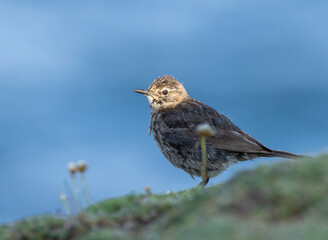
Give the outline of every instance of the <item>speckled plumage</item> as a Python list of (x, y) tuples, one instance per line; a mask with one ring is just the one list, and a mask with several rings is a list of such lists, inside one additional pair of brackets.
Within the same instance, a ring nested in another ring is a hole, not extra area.
[(158, 78), (145, 90), (135, 90), (136, 92), (144, 94), (148, 97), (151, 109), (151, 117), (150, 130), (153, 134), (154, 139), (164, 156), (175, 166), (184, 170), (192, 176), (201, 176), (201, 151), (199, 141), (199, 137), (196, 132), (196, 128), (199, 124), (208, 123), (216, 132), (214, 136), (208, 137), (207, 145), (207, 177), (214, 177), (236, 162), (248, 160), (258, 157), (275, 157), (296, 158), (301, 156), (286, 152), (271, 150), (236, 126), (225, 116), (207, 105), (189, 97), (183, 86), (175, 79), (171, 76), (164, 75)]

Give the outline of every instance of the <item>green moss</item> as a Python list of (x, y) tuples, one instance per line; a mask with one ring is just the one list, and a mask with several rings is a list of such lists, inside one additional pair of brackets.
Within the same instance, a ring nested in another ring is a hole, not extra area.
[(62, 229), (64, 226), (64, 220), (50, 216), (41, 216), (43, 217), (38, 217), (31, 219), (27, 219), (14, 223), (11, 227), (7, 226), (5, 227), (6, 231), (0, 231), (0, 239), (16, 240), (17, 239), (35, 240), (50, 239), (60, 239), (63, 235), (67, 234), (66, 232), (58, 231), (58, 229)]
[(6, 240), (25, 239), (56, 239), (60, 240), (71, 239), (87, 240), (100, 239), (223, 239), (328, 239), (328, 154), (316, 158), (293, 161), (286, 161), (270, 166), (263, 166), (251, 171), (245, 171), (238, 174), (225, 184), (204, 188), (195, 188), (177, 193), (159, 195), (151, 194), (138, 195), (134, 194), (119, 198), (111, 199), (98, 203), (90, 207), (78, 216), (65, 218), (49, 216), (38, 217), (17, 222), (10, 226), (0, 226), (0, 239)]
[(108, 229), (95, 229), (97, 230), (93, 230), (87, 233), (83, 236), (80, 237), (76, 240), (123, 240), (133, 238), (130, 235), (121, 231), (114, 230)]

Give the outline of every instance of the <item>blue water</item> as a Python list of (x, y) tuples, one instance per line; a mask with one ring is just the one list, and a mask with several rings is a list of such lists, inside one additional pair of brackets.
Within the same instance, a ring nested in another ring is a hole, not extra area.
[[(206, 103), (231, 118), (236, 124), (269, 147), (304, 154), (317, 154), (328, 151), (328, 60), (327, 1), (280, 1), (238, 0), (234, 1), (95, 1), (57, 1), (53, 2), (35, 1), (0, 2), (0, 192), (0, 222), (6, 222), (42, 213), (52, 213), (62, 208), (58, 193), (69, 178), (66, 168), (68, 162), (86, 159), (90, 166), (87, 177), (91, 194), (96, 201), (133, 192), (141, 192), (145, 186), (150, 186), (154, 192), (177, 191), (195, 186), (201, 179), (194, 180), (187, 174), (171, 165), (161, 154), (148, 132), (149, 120), (149, 108), (146, 99), (131, 90), (138, 88), (146, 88), (158, 75), (171, 74), (183, 82), (190, 96)], [(238, 164), (210, 182), (223, 182), (237, 171), (277, 161), (275, 159), (262, 159)]]

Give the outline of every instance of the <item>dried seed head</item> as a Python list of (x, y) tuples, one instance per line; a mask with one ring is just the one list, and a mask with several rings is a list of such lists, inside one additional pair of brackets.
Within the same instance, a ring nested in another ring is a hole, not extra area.
[(216, 133), (215, 129), (211, 127), (208, 123), (201, 123), (203, 124), (199, 124), (196, 128), (197, 134), (201, 136), (202, 137), (207, 137), (212, 136)]
[(86, 162), (87, 161), (80, 160), (77, 164), (76, 166), (77, 170), (77, 171), (82, 173), (86, 170), (88, 166)]
[(69, 163), (68, 163), (67, 167), (69, 171), (71, 174), (75, 174), (77, 170), (77, 166), (72, 162), (71, 162)]
[(145, 186), (147, 187), (144, 187), (144, 191), (148, 194), (151, 194), (151, 188), (149, 186)]

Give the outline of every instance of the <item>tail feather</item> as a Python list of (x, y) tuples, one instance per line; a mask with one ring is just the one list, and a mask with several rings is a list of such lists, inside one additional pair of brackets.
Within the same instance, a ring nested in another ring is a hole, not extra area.
[(273, 151), (269, 153), (266, 155), (265, 153), (265, 156), (275, 157), (279, 157), (293, 159), (298, 159), (307, 157), (308, 156), (295, 154), (288, 152), (276, 150), (271, 150)]

